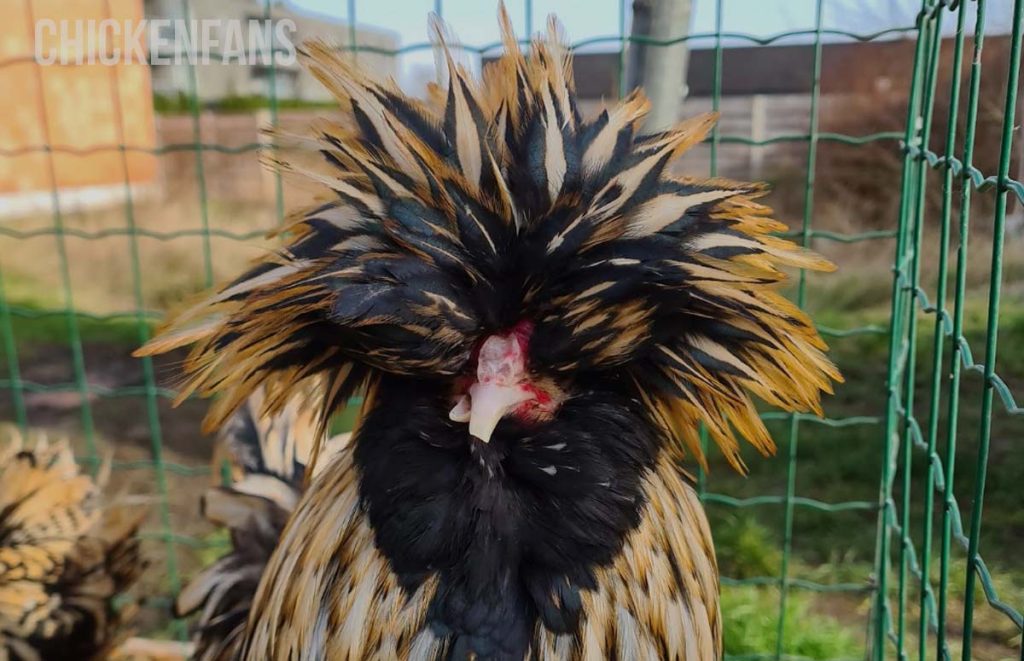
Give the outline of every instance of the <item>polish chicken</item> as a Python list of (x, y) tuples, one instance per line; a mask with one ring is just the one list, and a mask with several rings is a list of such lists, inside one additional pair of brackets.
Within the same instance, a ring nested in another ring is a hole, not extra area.
[(675, 176), (669, 165), (708, 134), (716, 117), (703, 115), (652, 135), (639, 130), (649, 104), (639, 90), (591, 119), (582, 116), (575, 97), (568, 51), (556, 22), (524, 52), (501, 9), (504, 54), (476, 81), (451, 53), (443, 25), (433, 25), (450, 82), (425, 102), (404, 95), (392, 81), (373, 80), (337, 50), (316, 42), (302, 49), (306, 65), (338, 99), (345, 119), (316, 124), (309, 136), (277, 135), (274, 161), (283, 173), (320, 184), (331, 192), (321, 204), (296, 211), (284, 228), (288, 245), (180, 316), (145, 353), (191, 345), (185, 394), (219, 395), (208, 422), (216, 427), (257, 388), (265, 388), (264, 414), (274, 414), (313, 379), (320, 426), (356, 392), (364, 393), (362, 416), (349, 445), (333, 456), (304, 492), (273, 551), (248, 614), (240, 654), (245, 659), (677, 659), (704, 661), (722, 656), (718, 574), (707, 520), (681, 463), (704, 461), (697, 431), (701, 422), (733, 467), (743, 470), (738, 437), (765, 454), (775, 449), (751, 398), (788, 410), (820, 411), (820, 398), (839, 378), (810, 319), (778, 292), (784, 267), (829, 270), (828, 262), (775, 235), (785, 226), (772, 218), (761, 185)]

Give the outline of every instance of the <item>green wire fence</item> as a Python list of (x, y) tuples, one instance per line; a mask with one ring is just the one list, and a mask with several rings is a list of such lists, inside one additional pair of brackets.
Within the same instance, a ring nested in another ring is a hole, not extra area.
[[(967, 555), (962, 658), (971, 659), (975, 592), (980, 588), (989, 604), (1022, 628), (1021, 613), (999, 599), (979, 548), (995, 399), (997, 394), (1008, 415), (1019, 416), (1024, 412), (995, 368), (1008, 200), (1011, 191), (1023, 200), (1020, 183), (1010, 179), (1024, 24), (1024, 2), (1014, 3), (998, 170), (993, 177), (985, 177), (973, 168), (984, 40), (986, 2), (924, 2), (919, 21), (912, 87), (903, 146), (905, 155), (892, 296), (889, 369), (879, 523), (877, 603), (874, 610), (875, 654), (883, 657), (889, 643), (901, 659), (910, 653), (926, 659), (929, 629), (936, 631), (938, 654), (950, 658), (948, 641), (949, 569), (954, 544), (961, 546)], [(976, 363), (963, 331), (967, 269), (967, 243), (971, 233), (971, 195), (987, 186), (996, 187), (992, 224), (991, 266), (983, 363)], [(961, 373), (967, 369), (984, 375), (978, 453), (968, 531), (963, 528), (960, 505), (953, 495)], [(942, 172), (938, 278), (933, 303), (920, 285), (920, 263), (929, 167)], [(921, 311), (934, 317), (931, 375), (927, 389), (928, 409), (922, 425), (915, 411), (917, 326)], [(917, 452), (923, 454), (928, 485), (922, 497), (926, 511), (917, 554), (911, 523), (911, 477)], [(968, 14), (974, 17), (973, 50), (967, 91), (965, 132), (959, 161), (957, 155), (962, 63)], [(957, 12), (950, 89), (937, 89), (944, 12)], [(928, 149), (937, 94), (949, 93), (950, 108), (941, 155)], [(957, 207), (959, 238), (951, 309), (947, 305), (947, 266), (953, 217)], [(908, 602), (913, 582), (919, 595), (918, 650), (907, 650)], [(938, 593), (932, 579), (934, 520), (935, 498), (942, 499)], [(939, 423), (944, 388), (948, 409), (945, 426)], [(902, 479), (900, 503), (893, 497), (896, 479)], [(896, 580), (895, 601), (889, 585)], [(940, 436), (945, 449), (939, 453)]]
[[(778, 575), (723, 579), (723, 585), (774, 586), (779, 594), (775, 647), (732, 659), (791, 659), (784, 645), (787, 600), (792, 590), (871, 596), (872, 608), (865, 620), (869, 658), (951, 658), (951, 563), (960, 554), (967, 558), (961, 658), (971, 659), (975, 592), (1020, 630), (1022, 605), (1002, 602), (979, 549), (994, 408), (1003, 407), (1007, 416), (1021, 416), (1022, 409), (995, 368), (1007, 210), (1012, 198), (1024, 204), (1024, 184), (1010, 177), (1024, 24), (1024, 0), (1014, 0), (1002, 120), (998, 172), (985, 174), (973, 165), (982, 75), (992, 75), (982, 64), (987, 0), (923, 0), (915, 24), (868, 34), (823, 28), (823, 0), (815, 0), (815, 27), (762, 38), (723, 30), (723, 0), (715, 0), (716, 31), (661, 42), (627, 35), (627, 1), (619, 1), (619, 34), (576, 42), (573, 47), (618, 46), (619, 94), (624, 96), (626, 48), (630, 41), (659, 46), (688, 41), (714, 44), (712, 108), (721, 108), (724, 41), (729, 40), (764, 46), (795, 36), (811, 40), (814, 54), (807, 131), (762, 139), (714, 131), (709, 139), (711, 175), (718, 175), (722, 145), (743, 145), (758, 150), (779, 142), (805, 146), (802, 212), (791, 237), (806, 247), (817, 241), (850, 244), (872, 241), (895, 242), (889, 323), (847, 328), (820, 327), (823, 334), (837, 342), (866, 334), (887, 337), (889, 358), (884, 410), (839, 418), (769, 412), (787, 468), (782, 494), (741, 497), (711, 490), (714, 479), (698, 474), (699, 493), (708, 505), (739, 509), (765, 507), (782, 509), (782, 560)], [(82, 325), (133, 321), (138, 344), (145, 342), (162, 313), (146, 308), (142, 286), (146, 273), (139, 251), (140, 238), (163, 242), (199, 237), (205, 285), (214, 285), (215, 238), (245, 243), (266, 230), (232, 231), (210, 226), (205, 152), (252, 159), (264, 144), (228, 146), (202, 141), (196, 69), (189, 65), (187, 80), (192, 141), (153, 147), (125, 144), (121, 85), (112, 67), (109, 89), (119, 131), (116, 144), (77, 148), (52, 144), (44, 119), (42, 145), (12, 148), (0, 145), (0, 160), (37, 152), (46, 156), (51, 182), (52, 225), (26, 231), (0, 224), (5, 250), (17, 250), (17, 242), (51, 236), (60, 263), (61, 307), (45, 310), (16, 305), (7, 295), (0, 256), (0, 342), (7, 368), (0, 385), (16, 423), (24, 428), (32, 425), (27, 397), (39, 393), (76, 393), (86, 467), (95, 468), (100, 462), (94, 401), (141, 398), (150, 442), (150, 459), (114, 462), (115, 471), (151, 470), (158, 502), (156, 524), (141, 534), (158, 545), (167, 575), (166, 593), (148, 600), (147, 605), (164, 611), (183, 583), (179, 552), (218, 544), (176, 532), (168, 505), (169, 478), (209, 475), (211, 468), (165, 461), (160, 402), (175, 397), (174, 389), (159, 385), (151, 358), (141, 359), (142, 385), (104, 388), (87, 380)], [(820, 131), (823, 45), (827, 38), (866, 42), (899, 36), (916, 40), (904, 132), (881, 131), (859, 136)], [(880, 143), (903, 155), (899, 213), (885, 229), (848, 233), (813, 227), (819, 145), (828, 142), (859, 148)], [(860, 426), (876, 430), (881, 469), (878, 498), (827, 502), (797, 494), (798, 449), (809, 428), (818, 431)], [(858, 511), (877, 518), (875, 572), (855, 582), (825, 582), (793, 574), (794, 518), (803, 509), (829, 514)], [(198, 228), (162, 232), (138, 226), (127, 162), (130, 151), (164, 156), (193, 152), (200, 214)], [(85, 154), (119, 151), (124, 169), (124, 226), (93, 231), (67, 227), (56, 184), (55, 153)], [(68, 237), (85, 240), (125, 237), (130, 258), (134, 310), (102, 315), (83, 312), (76, 305), (67, 251)], [(983, 362), (977, 362), (964, 330), (968, 268), (967, 243), (972, 233), (972, 195), (986, 191), (993, 195), (991, 265)], [(17, 335), (18, 321), (55, 317), (65, 320), (72, 381), (44, 384), (22, 378), (26, 359), (18, 351), (30, 339)], [(978, 372), (984, 380), (969, 517), (954, 495), (961, 379), (964, 372)], [(930, 298), (921, 277), (926, 220), (938, 228), (938, 277)], [(433, 47), (425, 42), (393, 50), (359, 47), (356, 0), (347, 0), (348, 49), (395, 56)], [(940, 147), (933, 151), (933, 110), (942, 94), (948, 95), (949, 111)], [(952, 42), (952, 74), (946, 90), (939, 87), (942, 43)], [(272, 63), (267, 88), (271, 124), (280, 123), (276, 76)], [(25, 100), (43, 116), (56, 99), (47, 98), (37, 64), (38, 98)], [(929, 330), (934, 339), (924, 370), (918, 364), (917, 347)], [(275, 212), (280, 220), (285, 211), (284, 186), (275, 174)], [(802, 307), (807, 301), (807, 276), (800, 272), (793, 296)], [(534, 32), (533, 2), (526, 0), (521, 32)], [(942, 208), (935, 219), (925, 199), (937, 190)], [(33, 62), (28, 55), (0, 60), (0, 68)], [(464, 47), (481, 56), (498, 51), (498, 44)], [(185, 623), (173, 620), (170, 633), (181, 639), (187, 635)], [(925, 476), (925, 488), (914, 493), (914, 473)], [(24, 1), (32, 34), (33, 0)], [(271, 18), (272, 0), (264, 0), (264, 18)], [(181, 0), (181, 12), (187, 21), (190, 2)], [(435, 12), (444, 16), (442, 0), (435, 0)], [(956, 25), (951, 39), (943, 26)], [(923, 516), (910, 515), (916, 507), (923, 507)]]

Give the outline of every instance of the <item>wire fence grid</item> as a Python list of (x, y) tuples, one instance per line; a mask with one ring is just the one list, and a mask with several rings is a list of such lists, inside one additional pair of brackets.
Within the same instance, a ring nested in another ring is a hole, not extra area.
[[(702, 500), (733, 508), (782, 507), (784, 527), (781, 572), (773, 576), (722, 579), (725, 585), (762, 585), (779, 587), (776, 648), (732, 659), (788, 659), (783, 643), (787, 595), (792, 591), (870, 593), (874, 604), (868, 621), (870, 658), (951, 658), (948, 630), (951, 563), (958, 552), (968, 561), (964, 604), (963, 659), (971, 659), (972, 617), (977, 591), (1019, 629), (1024, 627), (1020, 611), (999, 599), (979, 547), (994, 406), (1015, 417), (1023, 410), (995, 368), (1000, 301), (1003, 238), (1010, 195), (1024, 203), (1024, 184), (1010, 177), (1024, 21), (1024, 0), (1014, 0), (998, 172), (989, 174), (973, 166), (984, 38), (986, 0), (923, 0), (916, 24), (869, 34), (823, 28), (823, 0), (815, 0), (815, 27), (763, 37), (723, 30), (723, 0), (716, 0), (716, 31), (661, 41), (631, 37), (627, 32), (627, 1), (619, 1), (619, 34), (576, 42), (573, 47), (618, 44), (619, 96), (627, 92), (623, 71), (629, 42), (663, 46), (684, 41), (712, 41), (715, 55), (713, 109), (721, 106), (723, 41), (738, 40), (765, 46), (794, 36), (813, 39), (814, 56), (807, 131), (760, 140), (714, 130), (710, 137), (710, 176), (718, 175), (721, 146), (735, 143), (756, 149), (784, 141), (806, 145), (801, 222), (789, 235), (807, 247), (815, 240), (851, 243), (881, 240), (895, 241), (890, 324), (844, 328), (820, 327), (824, 336), (838, 339), (867, 334), (887, 337), (889, 358), (885, 410), (873, 414), (830, 419), (802, 414), (764, 413), (765, 418), (786, 423), (786, 437), (778, 439), (788, 466), (785, 494), (740, 498), (710, 490), (703, 471), (697, 477)], [(0, 234), (8, 243), (52, 234), (60, 266), (62, 306), (48, 310), (12, 304), (0, 269), (0, 339), (8, 371), (0, 386), (9, 398), (16, 422), (23, 428), (30, 424), (26, 395), (57, 392), (76, 393), (85, 452), (80, 461), (93, 468), (100, 463), (93, 401), (122, 398), (143, 399), (150, 441), (149, 460), (114, 462), (115, 471), (151, 470), (159, 500), (159, 525), (141, 534), (164, 545), (168, 593), (149, 600), (151, 606), (165, 609), (181, 587), (179, 547), (200, 548), (217, 543), (180, 534), (173, 527), (167, 504), (168, 475), (208, 475), (210, 468), (165, 461), (158, 402), (175, 397), (175, 390), (158, 385), (152, 360), (141, 358), (143, 385), (107, 388), (87, 381), (81, 329), (83, 322), (134, 321), (138, 344), (146, 342), (163, 312), (146, 308), (141, 285), (145, 269), (139, 254), (139, 238), (168, 242), (190, 237), (200, 238), (206, 286), (214, 285), (212, 237), (242, 242), (262, 236), (264, 229), (240, 232), (211, 227), (203, 154), (211, 151), (247, 159), (268, 146), (260, 143), (227, 146), (200, 140), (200, 108), (195, 65), (187, 67), (193, 141), (150, 147), (125, 143), (121, 83), (112, 66), (108, 89), (119, 129), (117, 143), (83, 148), (53, 144), (47, 128), (47, 106), (58, 101), (46, 95), (38, 65), (34, 66), (39, 97), (28, 100), (42, 116), (43, 145), (0, 150), (0, 159), (38, 152), (46, 155), (51, 183), (52, 226), (26, 231), (0, 225)], [(819, 131), (823, 39), (833, 37), (866, 42), (895, 36), (914, 39), (916, 45), (904, 133), (882, 132), (859, 136)], [(852, 233), (818, 230), (812, 226), (818, 144), (836, 142), (856, 147), (882, 142), (903, 153), (899, 216), (889, 229)], [(883, 457), (878, 500), (825, 502), (796, 494), (797, 448), (806, 425), (826, 427), (867, 426), (877, 428)], [(793, 519), (798, 507), (829, 513), (858, 510), (878, 513), (874, 575), (858, 582), (828, 583), (792, 575)], [(131, 151), (163, 156), (180, 152), (194, 153), (200, 227), (168, 232), (137, 227), (127, 157)], [(120, 153), (124, 174), (124, 227), (90, 231), (65, 226), (53, 157), (59, 153), (89, 154), (108, 151)], [(115, 236), (127, 237), (135, 309), (109, 314), (91, 314), (77, 309), (67, 254), (68, 237), (92, 240)], [(964, 331), (968, 239), (971, 229), (971, 195), (993, 188), (991, 275), (983, 362), (977, 363)], [(15, 319), (35, 319), (58, 316), (65, 319), (73, 380), (46, 384), (23, 379)], [(953, 493), (960, 379), (965, 370), (979, 372), (984, 378), (979, 452), (969, 517), (965, 522)], [(929, 169), (940, 173), (939, 266), (934, 299), (928, 297), (920, 278)], [(411, 44), (395, 50), (359, 47), (357, 0), (346, 0), (350, 49), (395, 56), (434, 47), (428, 43)], [(953, 76), (948, 89), (938, 89), (943, 19), (955, 20)], [(917, 361), (918, 325), (931, 323), (935, 339), (928, 382), (921, 388)], [(929, 149), (933, 110), (941, 93), (949, 96), (950, 106), (942, 152)], [(274, 63), (267, 78), (270, 122), (277, 126), (280, 114)], [(922, 499), (927, 513), (921, 531), (910, 530), (914, 497)], [(910, 475), (924, 463), (928, 484), (923, 493), (912, 493)], [(278, 220), (284, 216), (284, 191), (280, 175), (275, 175), (275, 207)], [(534, 33), (533, 0), (526, 0), (523, 32)], [(807, 274), (800, 272), (795, 292), (797, 303), (805, 305)], [(0, 68), (34, 62), (28, 55), (0, 60)], [(480, 55), (498, 51), (500, 44), (463, 47)], [(181, 639), (187, 635), (185, 623), (175, 620), (171, 633)], [(927, 402), (927, 416), (915, 415), (917, 397)], [(24, 0), (32, 34), (33, 0)], [(272, 0), (263, 0), (265, 18), (271, 19)], [(961, 62), (969, 61), (968, 80), (961, 80)], [(181, 0), (183, 18), (189, 19), (189, 1)], [(949, 255), (953, 237), (960, 238), (956, 255)], [(435, 12), (444, 17), (443, 0), (435, 0)], [(952, 263), (952, 283), (945, 276)], [(908, 650), (912, 633), (917, 646)]]

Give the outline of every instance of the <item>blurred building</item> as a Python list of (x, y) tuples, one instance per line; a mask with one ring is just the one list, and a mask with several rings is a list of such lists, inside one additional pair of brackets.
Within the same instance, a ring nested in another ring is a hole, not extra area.
[[(798, 137), (809, 132), (816, 49), (813, 43), (764, 46), (731, 46), (720, 49), (721, 67), (716, 82), (716, 64), (720, 53), (705, 44), (691, 49), (686, 85), (687, 96), (680, 109), (681, 117), (718, 109), (720, 134), (730, 138), (717, 147), (713, 166), (719, 174), (744, 179), (761, 179), (789, 168), (799, 169), (805, 162), (807, 141)], [(838, 42), (821, 44), (819, 131), (841, 130), (867, 133), (902, 130), (903, 106), (913, 71), (915, 42), (907, 38), (861, 42)], [(618, 97), (621, 61), (619, 52), (580, 52), (574, 56), (574, 77), (582, 108), (587, 113)], [(1009, 38), (1003, 35), (992, 35), (985, 40), (985, 50), (997, 78), (1004, 76)], [(689, 172), (711, 171), (712, 161), (710, 145), (703, 144), (687, 154), (684, 166)], [(864, 126), (851, 126), (849, 114), (876, 109)], [(942, 47), (940, 62), (948, 69), (953, 47), (948, 37)], [(894, 110), (890, 118), (877, 117), (881, 108)], [(837, 117), (843, 120), (843, 126), (833, 126)], [(716, 88), (720, 99), (714, 103)]]
[[(821, 64), (821, 94), (868, 94), (908, 88), (913, 69), (914, 42), (908, 38), (862, 42), (826, 43), (822, 45)], [(721, 49), (721, 71), (719, 92), (723, 96), (810, 94), (812, 88), (815, 47), (812, 43), (763, 46), (729, 46)], [(618, 93), (620, 53), (616, 52), (578, 53), (574, 60), (574, 71), (578, 94), (584, 99), (614, 98)], [(687, 74), (687, 92), (690, 97), (711, 97), (715, 90), (715, 67), (717, 52), (713, 47), (701, 46), (692, 49)], [(1005, 35), (991, 35), (986, 40), (986, 48), (995, 49), (1009, 40)], [(945, 60), (951, 42), (947, 38), (943, 54)]]
[[(325, 88), (297, 62), (289, 65), (244, 64), (237, 62), (220, 62), (219, 53), (215, 52), (211, 63), (192, 66), (186, 63), (153, 65), (153, 92), (166, 96), (189, 95), (192, 88), (190, 78), (194, 71), (198, 96), (204, 103), (231, 97), (271, 96), (270, 75), (274, 74), (273, 92), (278, 98), (316, 102), (329, 101), (331, 97)], [(223, 45), (229, 20), (241, 22), (246, 33), (253, 22), (261, 22), (264, 29), (269, 18), (271, 25), (284, 19), (294, 22), (296, 31), (289, 36), (296, 46), (309, 39), (322, 39), (342, 47), (348, 46), (353, 35), (348, 24), (332, 17), (302, 12), (277, 1), (253, 0), (145, 0), (145, 14), (148, 19), (188, 20), (192, 22), (214, 19), (218, 22), (211, 35)], [(359, 64), (381, 75), (395, 75), (396, 59), (393, 52), (398, 46), (398, 35), (384, 30), (359, 26), (354, 35), (357, 46), (370, 49), (357, 55)]]
[(74, 50), (67, 65), (37, 63), (34, 22), (92, 20), (139, 21), (142, 17), (142, 0), (29, 0), (28, 2), (0, 2), (0, 22), (4, 27), (4, 38), (0, 40), (0, 90), (0, 118), (0, 216), (53, 213), (54, 190), (62, 212), (82, 206), (109, 204), (123, 199), (128, 184), (141, 190), (156, 180), (155, 137), (149, 66), (144, 62), (75, 64), (77, 49), (88, 49), (88, 39), (72, 47), (59, 43), (57, 35), (41, 32), (40, 53)]

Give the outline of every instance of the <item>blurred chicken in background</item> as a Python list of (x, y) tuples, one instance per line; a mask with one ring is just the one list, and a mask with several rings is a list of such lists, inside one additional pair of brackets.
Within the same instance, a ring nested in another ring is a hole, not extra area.
[(14, 428), (0, 429), (0, 660), (25, 661), (53, 659), (105, 659), (129, 634), (128, 626), (135, 606), (115, 604), (115, 598), (135, 583), (145, 567), (136, 535), (143, 515), (110, 504), (102, 492), (108, 481), (110, 462), (104, 463), (96, 479), (81, 473), (67, 440), (51, 442), (41, 432), (24, 435)]

